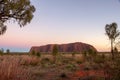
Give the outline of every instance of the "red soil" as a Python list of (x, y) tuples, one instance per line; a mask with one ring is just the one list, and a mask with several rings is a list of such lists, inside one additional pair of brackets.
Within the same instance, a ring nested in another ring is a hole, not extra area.
[[(91, 79), (96, 80), (97, 77), (107, 77), (107, 76), (104, 71), (105, 70), (82, 70), (84, 69), (76, 71), (75, 72), (66, 74), (67, 77), (62, 78), (59, 80), (79, 80), (79, 78), (84, 78), (89, 76), (94, 77)], [(61, 75), (56, 72), (51, 72), (46, 74), (47, 77), (44, 79), (48, 80), (55, 79), (55, 77)], [(83, 68), (85, 66), (81, 65), (80, 64), (80, 68)]]

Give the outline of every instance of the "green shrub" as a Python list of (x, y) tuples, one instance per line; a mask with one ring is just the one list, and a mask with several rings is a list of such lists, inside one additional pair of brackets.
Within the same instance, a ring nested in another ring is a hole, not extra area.
[(93, 61), (96, 63), (104, 63), (105, 61), (104, 57), (103, 59), (104, 55), (101, 56), (101, 55), (94, 57)]
[(96, 56), (97, 54), (97, 52), (91, 49), (89, 49), (88, 52), (88, 54), (92, 56)]
[(33, 49), (31, 55), (35, 55), (35, 51)]
[(68, 58), (64, 57), (62, 60), (62, 63), (67, 64), (73, 61), (73, 58)]
[(55, 64), (57, 59), (56, 58), (58, 54), (58, 46), (56, 45), (53, 46), (52, 54), (54, 59), (54, 62)]
[(87, 71), (92, 69), (92, 64), (89, 62), (85, 62), (84, 65), (85, 67), (82, 69)]
[(58, 51), (58, 47), (59, 46), (55, 45), (53, 47), (52, 55), (55, 56), (57, 55)]
[(3, 55), (3, 53), (0, 49), (0, 55)]
[(76, 53), (78, 52), (72, 52), (72, 57), (74, 58)]
[(44, 58), (42, 59), (41, 60), (41, 64), (49, 63), (50, 61), (50, 59), (48, 58)]
[(76, 70), (77, 69), (75, 65), (73, 64), (69, 64), (65, 67), (69, 70)]
[(86, 59), (87, 54), (86, 50), (85, 52), (84, 50), (83, 55)]
[(36, 55), (37, 57), (41, 57), (41, 53), (39, 52), (37, 52)]

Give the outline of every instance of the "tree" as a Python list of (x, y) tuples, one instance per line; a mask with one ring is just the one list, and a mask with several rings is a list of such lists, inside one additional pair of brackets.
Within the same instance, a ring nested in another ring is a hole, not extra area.
[(9, 48), (8, 50), (7, 48), (6, 53), (9, 54), (10, 52)]
[(106, 24), (105, 28), (106, 34), (109, 38), (111, 42), (111, 50), (113, 60), (114, 58), (114, 52), (113, 51), (114, 47), (113, 43), (114, 45), (115, 40), (120, 34), (120, 33), (117, 29), (117, 24), (115, 23), (111, 23), (113, 24)]
[(35, 8), (32, 4), (31, 6), (30, 0), (0, 0), (0, 35), (4, 34), (7, 28), (7, 25), (6, 27), (5, 22), (8, 22), (6, 21), (10, 20), (18, 22), (19, 26), (20, 24), (20, 27), (24, 26), (28, 23), (30, 23), (30, 21), (31, 21), (33, 17), (33, 13), (35, 12)]
[(0, 54), (1, 56), (4, 52), (4, 49), (2, 47), (0, 50)]
[(75, 51), (73, 53), (72, 51), (72, 56), (74, 59), (76, 52)]
[(56, 45), (53, 46), (52, 55), (54, 56), (54, 60), (56, 63), (56, 57), (58, 53), (58, 46)]
[(88, 55), (91, 56), (96, 56), (97, 54), (97, 52), (92, 49), (88, 49)]
[(31, 55), (35, 56), (34, 55), (36, 54), (34, 50), (33, 49)]
[(113, 50), (115, 54), (118, 54), (119, 52), (117, 48), (118, 47), (114, 47), (114, 50)]

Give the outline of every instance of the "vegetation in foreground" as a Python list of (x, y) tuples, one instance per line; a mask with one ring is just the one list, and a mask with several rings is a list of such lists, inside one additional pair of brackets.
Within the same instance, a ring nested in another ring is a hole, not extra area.
[(105, 55), (103, 52), (103, 54), (91, 53), (86, 52), (86, 55), (82, 54), (74, 54), (74, 56), (73, 58), (73, 54), (59, 54), (59, 52), (56, 56), (56, 63), (54, 60), (54, 55), (50, 54), (45, 54), (37, 53), (33, 55), (4, 55), (0, 56), (0, 79), (3, 80), (119, 80), (120, 78), (120, 55), (118, 54), (117, 53), (114, 60), (111, 59), (113, 58), (109, 55)]

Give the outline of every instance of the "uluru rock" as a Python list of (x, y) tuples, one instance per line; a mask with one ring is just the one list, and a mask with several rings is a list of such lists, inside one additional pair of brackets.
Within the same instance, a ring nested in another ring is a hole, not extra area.
[[(89, 51), (91, 49), (93, 51), (97, 52), (96, 47), (95, 49), (92, 45), (80, 42), (75, 42), (75, 43), (61, 44), (57, 44), (58, 48), (58, 51), (61, 52), (78, 52), (83, 53), (81, 52)], [(56, 44), (49, 44), (47, 45), (39, 46), (35, 46), (31, 47), (30, 52), (31, 53), (33, 52), (31, 51), (40, 52), (52, 52), (53, 48), (53, 46)]]

